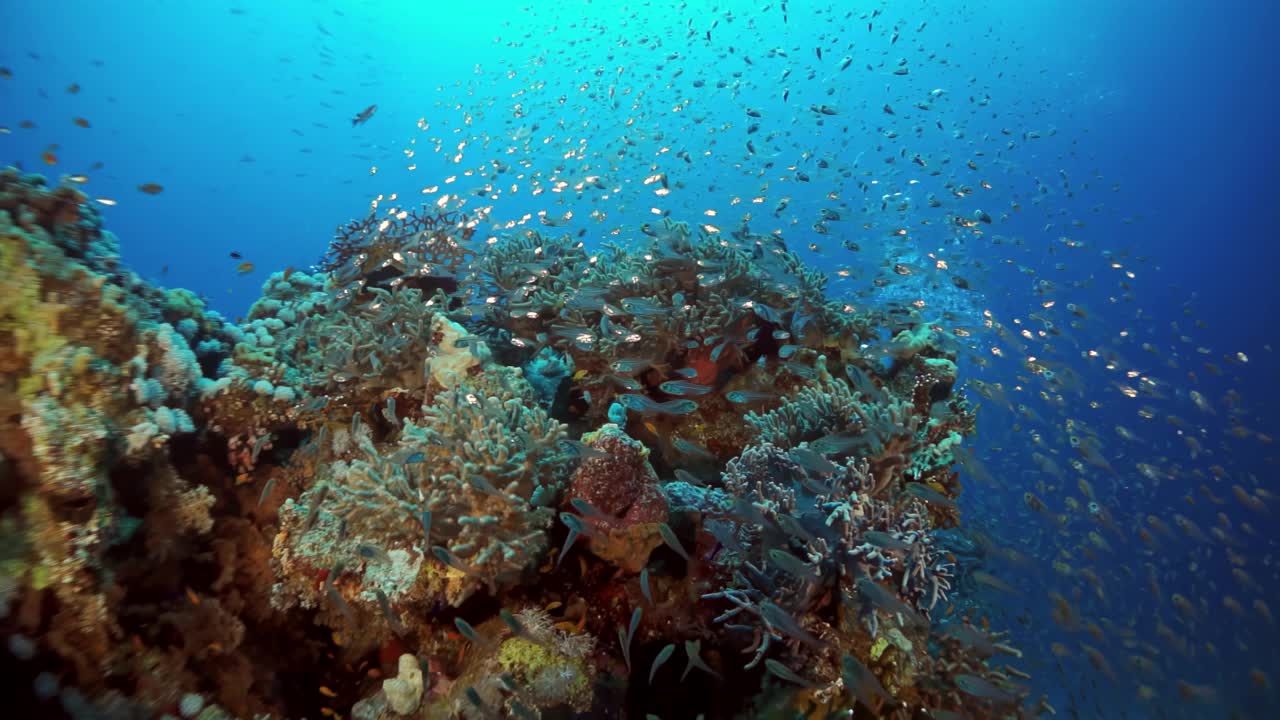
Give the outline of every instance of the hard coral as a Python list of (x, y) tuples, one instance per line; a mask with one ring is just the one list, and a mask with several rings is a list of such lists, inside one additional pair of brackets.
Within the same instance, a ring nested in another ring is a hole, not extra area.
[(476, 221), (462, 213), (441, 212), (425, 205), (419, 209), (392, 211), (384, 218), (378, 219), (373, 208), (365, 218), (340, 227), (326, 255), (318, 265), (323, 271), (333, 274), (336, 284), (356, 295), (367, 285), (394, 289), (402, 285), (417, 288), (429, 296), (436, 288), (451, 292), (457, 289), (456, 275), (473, 252), (467, 245), (474, 232)]
[[(421, 406), (419, 419), (404, 419), (385, 444), (375, 444), (369, 426), (355, 419), (349, 443), (332, 449), (334, 456), (308, 497), (308, 509), (286, 508), (287, 515), (319, 512), (341, 518), (349, 533), (377, 547), (404, 546), (420, 557), (434, 555), (443, 572), (460, 575), (461, 587), (433, 600), (456, 604), (480, 586), (493, 591), (513, 584), (547, 549), (546, 531), (567, 474), (566, 456), (558, 447), (564, 428), (528, 399), (532, 392), (516, 377), (507, 379), (516, 392), (490, 385), (488, 391), (459, 380), (454, 388), (436, 392), (429, 404)], [(302, 527), (290, 544), (304, 543), (306, 534), (325, 524)], [(335, 556), (331, 550), (319, 564), (327, 568)]]
[(590, 259), (566, 239), (550, 243), (534, 235), (502, 246), (501, 260), (482, 258), (474, 289), (477, 331), (523, 349), (549, 344), (569, 357), (579, 371), (577, 392), (591, 398), (586, 410), (589, 421), (601, 420), (615, 394), (641, 392), (662, 398), (657, 388), (664, 380), (687, 379), (658, 369), (692, 367), (700, 384), (715, 388), (731, 371), (759, 358), (778, 360), (779, 337), (814, 346), (851, 346), (869, 332), (863, 321), (847, 309), (822, 299), (825, 276), (807, 269), (778, 237), (750, 233), (745, 227), (733, 234), (733, 243), (719, 236), (691, 233), (687, 225), (665, 221), (661, 226), (644, 227), (651, 240), (641, 253), (610, 245)]
[[(825, 298), (825, 276), (805, 268), (777, 235), (699, 233), (675, 222), (645, 227), (641, 252), (615, 245), (590, 255), (575, 239), (527, 234), (471, 246), (476, 221), (460, 216), (394, 212), (349, 225), (333, 247), (326, 273), (274, 273), (242, 326), (230, 326), (189, 292), (156, 290), (117, 266), (115, 244), (78, 191), (0, 172), (0, 452), (18, 500), (0, 516), (5, 577), (0, 597), (18, 600), (12, 623), (69, 666), (88, 706), (159, 716), (210, 695), (201, 713), (294, 716), (313, 710), (267, 694), (272, 676), (297, 660), (336, 675), (375, 655), (386, 661), (325, 685), (367, 697), (352, 714), (385, 712), (388, 696), (365, 670), (390, 673), (397, 657), (426, 658), (432, 676), (413, 712), (432, 717), (599, 710), (611, 700), (598, 674), (671, 657), (682, 642), (696, 681), (713, 673), (736, 685), (796, 672), (809, 685), (798, 697), (828, 713), (865, 705), (1017, 713), (1018, 689), (987, 666), (1003, 639), (955, 620), (940, 634), (929, 629), (959, 586), (944, 525), (956, 523), (954, 463), (973, 424), (972, 409), (957, 388), (953, 339), (940, 327), (903, 308), (875, 316)], [(569, 567), (549, 561), (555, 512), (619, 573), (584, 553)], [(618, 421), (583, 435), (572, 475), (560, 417), (594, 430), (616, 398)], [(565, 608), (556, 619), (537, 609), (494, 617), (495, 607), (554, 606)], [(663, 541), (673, 549), (648, 562)], [(334, 633), (306, 632), (316, 622)]]

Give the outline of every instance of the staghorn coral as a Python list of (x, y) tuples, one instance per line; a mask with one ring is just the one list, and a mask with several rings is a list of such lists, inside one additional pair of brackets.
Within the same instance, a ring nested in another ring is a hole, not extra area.
[[(823, 638), (870, 636), (870, 662), (897, 694), (913, 692), (918, 678), (930, 678), (936, 669), (911, 650), (926, 643), (929, 613), (948, 598), (955, 570), (934, 538), (935, 503), (950, 502), (904, 485), (905, 458), (918, 458), (919, 478), (943, 470), (960, 435), (950, 429), (938, 440), (929, 431), (941, 423), (921, 424), (910, 402), (897, 399), (855, 369), (849, 377), (864, 390), (857, 391), (826, 373), (825, 358), (817, 358), (815, 382), (771, 412), (747, 417), (765, 439), (778, 440), (751, 446), (727, 464), (721, 479), (726, 491), (739, 499), (735, 507), (715, 521), (714, 531), (725, 550), (717, 555), (716, 570), (725, 587), (703, 596), (727, 608), (714, 620), (753, 631), (751, 666), (761, 661), (782, 641), (807, 638), (804, 656), (816, 649)], [(828, 590), (835, 590), (845, 620), (830, 626), (814, 619)], [(886, 635), (897, 650), (886, 655)]]

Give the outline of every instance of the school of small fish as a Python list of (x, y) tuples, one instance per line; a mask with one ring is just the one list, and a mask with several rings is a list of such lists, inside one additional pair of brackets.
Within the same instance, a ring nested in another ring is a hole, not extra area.
[[(371, 202), (377, 216), (391, 218), (420, 203), (477, 217), (479, 240), (528, 228), (577, 234), (588, 246), (623, 241), (639, 227), (661, 234), (662, 219), (685, 221), (712, 237), (743, 225), (780, 236), (831, 277), (828, 293), (854, 306), (886, 304), (956, 335), (966, 392), (981, 405), (977, 443), (958, 454), (965, 492), (958, 502), (983, 569), (961, 581), (982, 601), (965, 610), (974, 623), (1011, 628), (1035, 688), (1071, 717), (1181, 717), (1225, 714), (1251, 696), (1279, 704), (1274, 687), (1276, 622), (1270, 603), (1280, 582), (1272, 522), (1280, 507), (1258, 457), (1274, 469), (1273, 437), (1245, 387), (1254, 362), (1243, 348), (1211, 346), (1196, 338), (1209, 322), (1190, 297), (1176, 322), (1161, 320), (1143, 305), (1159, 275), (1154, 258), (1100, 240), (1142, 222), (1114, 206), (1124, 189), (1101, 172), (1081, 177), (1053, 166), (1089, 150), (1060, 100), (1022, 89), (1035, 78), (1008, 78), (999, 58), (1020, 51), (1020, 43), (988, 27), (978, 7), (777, 1), (753, 7), (653, 0), (597, 13), (571, 3), (531, 3), (520, 18), (499, 22), (493, 44), (513, 61), (475, 67), (472, 75), (434, 88), (435, 102), (411, 125), (390, 104), (323, 108), (356, 131), (398, 138), (395, 150), (363, 148), (356, 154), (387, 188)], [(637, 413), (688, 414), (708, 387), (694, 379), (665, 381), (666, 403), (624, 390), (649, 359), (616, 362), (619, 404)], [(982, 678), (962, 674), (954, 682), (965, 693), (994, 699), (1005, 691)], [(861, 440), (831, 436), (819, 455), (794, 454), (797, 463), (818, 463)], [(766, 670), (782, 682), (806, 687), (803, 670), (767, 659)], [(917, 482), (906, 491), (925, 503), (953, 507), (956, 501)], [(668, 644), (638, 674), (653, 680), (677, 651)], [(872, 697), (886, 692), (848, 666), (845, 683)], [(745, 411), (775, 395), (741, 390), (726, 396)], [(618, 310), (634, 316), (672, 311), (635, 297)], [(713, 674), (689, 640), (685, 670)], [(334, 61), (330, 30), (318, 23), (322, 64)], [(907, 550), (888, 534), (865, 538), (886, 553)], [(682, 557), (689, 552), (664, 524), (662, 540)], [(619, 632), (629, 665), (639, 607), (628, 633)], [(696, 464), (707, 452), (687, 442), (676, 448)], [(774, 562), (803, 574), (803, 562), (783, 552)], [(457, 630), (473, 644), (488, 642), (461, 619)], [(554, 271), (550, 258), (524, 268), (531, 276)], [(233, 250), (234, 272), (251, 273), (256, 267)], [(141, 194), (159, 195), (166, 187), (150, 181), (135, 184)], [(40, 153), (43, 164), (58, 165), (58, 144)], [(593, 328), (565, 327), (566, 337), (592, 336)], [(91, 131), (99, 124), (76, 115), (73, 126)], [(962, 29), (981, 44), (952, 43)], [(66, 176), (69, 183), (89, 183), (88, 173)], [(444, 550), (441, 561), (464, 567)]]

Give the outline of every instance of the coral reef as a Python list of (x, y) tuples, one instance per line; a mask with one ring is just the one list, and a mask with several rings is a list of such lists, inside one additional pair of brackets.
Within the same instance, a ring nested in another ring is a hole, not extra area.
[(642, 717), (660, 710), (727, 718), (767, 706), (788, 717), (858, 713), (1020, 715), (1026, 692), (994, 659), (1018, 654), (963, 610), (958, 525), (954, 463), (976, 419), (957, 385), (953, 337), (918, 314), (849, 308), (826, 297), (825, 277), (806, 268), (778, 235), (701, 233), (669, 221), (641, 228), (644, 242), (589, 253), (575, 240), (528, 233), (475, 243), (475, 218), (424, 211), (376, 213), (342, 228), (319, 273), (273, 273), (243, 323), (229, 323), (188, 292), (153, 288), (119, 265), (116, 243), (79, 191), (5, 169), (0, 175), (0, 481), (0, 618), (39, 698), (72, 714), (214, 717)]

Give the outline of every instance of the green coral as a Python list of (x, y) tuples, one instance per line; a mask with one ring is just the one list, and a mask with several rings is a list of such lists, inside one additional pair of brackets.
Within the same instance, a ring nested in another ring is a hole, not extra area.
[(929, 426), (922, 430), (917, 441), (918, 450), (912, 454), (911, 464), (906, 473), (916, 478), (924, 478), (940, 469), (948, 470), (955, 464), (954, 449), (960, 446), (964, 438), (955, 430), (947, 430), (941, 440), (934, 442), (928, 442), (927, 435), (936, 425), (936, 421), (930, 421)]
[(590, 693), (592, 680), (591, 671), (583, 660), (560, 653), (550, 646), (520, 637), (512, 637), (503, 642), (498, 652), (498, 662), (502, 669), (509, 672), (522, 684), (526, 685), (542, 705), (577, 704)]
[[(436, 359), (455, 369), (446, 381), (458, 383), (453, 388), (436, 391), (430, 401), (410, 411), (419, 417), (395, 418), (399, 427), (383, 442), (374, 441), (373, 428), (356, 417), (350, 427), (337, 430), (328, 451), (335, 460), (326, 464), (317, 487), (307, 496), (308, 502), (321, 502), (325, 514), (343, 519), (349, 532), (379, 545), (410, 547), (423, 556), (431, 556), (433, 547), (446, 550), (454, 573), (461, 569), (471, 590), (485, 584), (492, 590), (512, 584), (544, 554), (548, 546), (547, 532), (555, 513), (552, 507), (568, 477), (568, 455), (558, 447), (565, 429), (534, 401), (532, 391), (517, 372), (487, 372), (483, 381), (472, 380), (466, 365), (438, 355)], [(450, 592), (450, 602), (459, 602), (467, 593)], [(473, 357), (470, 348), (453, 354)]]
[(868, 403), (861, 393), (855, 391), (843, 380), (833, 377), (827, 369), (825, 356), (819, 356), (815, 365), (816, 374), (813, 382), (786, 399), (779, 407), (763, 413), (749, 412), (744, 419), (757, 430), (759, 442), (771, 444), (782, 449), (789, 449), (802, 442), (815, 440), (825, 435), (846, 430), (856, 423), (865, 412), (864, 408)]
[(48, 306), (40, 298), (41, 281), (33, 263), (29, 262), (25, 250), (25, 242), (10, 224), (7, 213), (0, 213), (0, 334), (11, 339), (10, 347), (16, 355), (27, 357), (54, 349), (63, 341), (56, 331), (56, 317), (61, 308)]

